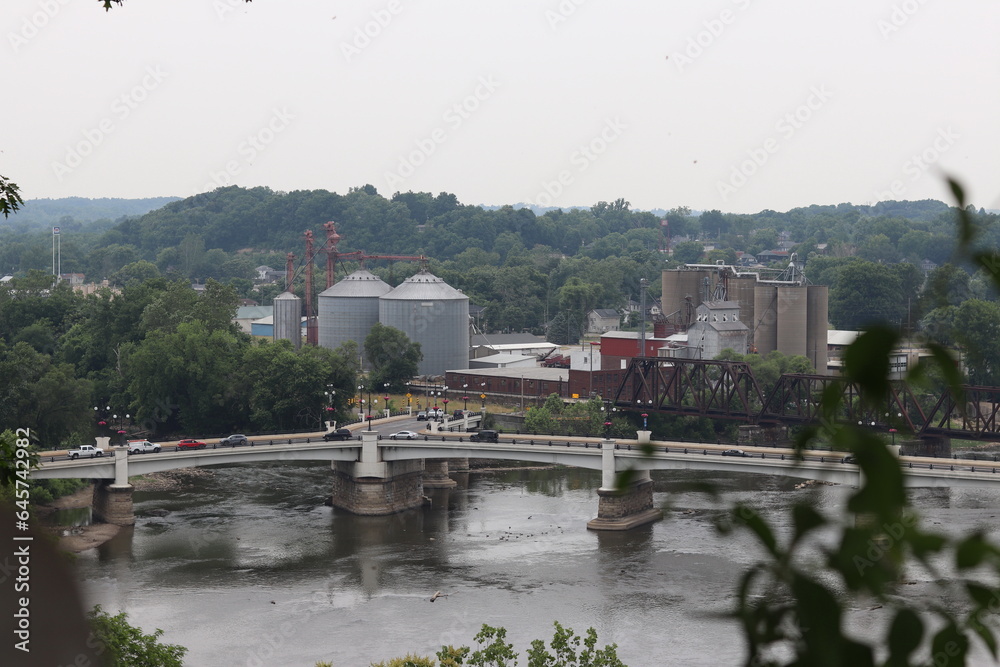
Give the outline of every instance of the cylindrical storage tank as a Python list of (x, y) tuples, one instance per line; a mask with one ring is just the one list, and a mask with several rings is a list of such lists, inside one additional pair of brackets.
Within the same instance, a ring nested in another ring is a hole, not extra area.
[(807, 289), (807, 305), (808, 313), (806, 338), (807, 354), (818, 374), (828, 374), (828, 286), (810, 285)]
[(777, 329), (777, 348), (783, 355), (806, 355), (807, 307), (807, 290), (805, 286), (777, 286), (777, 310), (778, 314)]
[(445, 283), (442, 279), (427, 272), (423, 271), (406, 280), (394, 289), (379, 298), (379, 320), (384, 325), (396, 328), (404, 332), (412, 342), (420, 343), (423, 358), (418, 367), (418, 373), (422, 375), (442, 375), (448, 370), (461, 370), (469, 367), (469, 301), (466, 295)]
[(714, 289), (714, 274), (708, 270), (697, 270), (679, 269), (681, 270), (663, 270), (662, 281), (661, 303), (664, 315), (668, 315), (684, 308), (687, 295), (692, 298), (692, 306), (695, 308), (705, 300), (705, 279), (708, 278), (708, 290)]
[(764, 355), (777, 349), (777, 322), (778, 316), (776, 306), (776, 289), (775, 285), (757, 284), (754, 290), (754, 316), (752, 322), (745, 322), (752, 332), (754, 346), (759, 354)]
[(300, 349), (302, 341), (301, 312), (302, 312), (301, 299), (290, 292), (284, 292), (273, 299), (273, 340), (287, 340), (291, 341), (295, 349)]
[(755, 276), (731, 277), (728, 282), (728, 300), (736, 302), (739, 306), (740, 310), (739, 317), (749, 328), (752, 328), (754, 319), (754, 309), (756, 280)]
[(363, 353), (364, 341), (374, 324), (379, 323), (379, 297), (391, 291), (392, 287), (367, 270), (362, 269), (352, 273), (322, 292), (318, 298), (318, 345), (328, 348), (334, 349), (351, 340), (357, 343), (359, 351)]

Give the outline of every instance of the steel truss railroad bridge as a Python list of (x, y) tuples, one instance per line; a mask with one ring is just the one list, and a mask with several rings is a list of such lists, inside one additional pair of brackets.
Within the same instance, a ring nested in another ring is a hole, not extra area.
[(614, 408), (732, 420), (761, 425), (820, 423), (823, 419), (821, 398), (827, 392), (835, 392), (842, 399), (836, 421), (854, 424), (877, 430), (895, 429), (919, 436), (944, 436), (971, 439), (1000, 439), (997, 415), (1000, 410), (1000, 387), (963, 385), (964, 397), (958, 398), (946, 389), (939, 395), (923, 392), (902, 381), (891, 381), (885, 395), (871, 401), (862, 401), (862, 393), (856, 385), (836, 376), (797, 374), (782, 375), (773, 390), (766, 397), (747, 362), (638, 357), (631, 361), (613, 400)]

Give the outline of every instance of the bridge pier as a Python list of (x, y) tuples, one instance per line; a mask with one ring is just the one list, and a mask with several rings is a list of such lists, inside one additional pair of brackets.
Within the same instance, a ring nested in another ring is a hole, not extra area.
[(470, 469), (469, 458), (465, 457), (466, 458), (452, 458), (446, 459), (448, 464), (449, 473), (468, 472)]
[(135, 518), (133, 506), (133, 496), (134, 486), (127, 484), (121, 485), (111, 480), (98, 480), (94, 487), (92, 506), (93, 516), (97, 521), (120, 526), (130, 526), (135, 524)]
[(94, 488), (92, 504), (92, 512), (95, 519), (100, 522), (121, 526), (130, 526), (135, 524), (135, 518), (133, 506), (133, 495), (134, 487), (129, 483), (127, 446), (113, 447), (111, 452), (114, 456), (115, 472), (115, 480), (98, 480)]
[(593, 530), (623, 531), (662, 519), (663, 512), (653, 506), (653, 485), (649, 470), (639, 470), (625, 488), (617, 488), (614, 452), (615, 443), (606, 439), (602, 444), (602, 486), (598, 490), (599, 504), (597, 517), (588, 522), (587, 528)]
[(331, 464), (334, 476), (331, 500), (333, 506), (360, 515), (379, 516), (392, 514), (421, 506), (423, 502), (423, 466), (421, 460), (403, 461), (382, 461), (379, 456), (377, 434), (372, 431), (363, 431), (361, 460), (352, 462), (335, 461)]
[(449, 477), (449, 459), (425, 459), (424, 464), (422, 482), (424, 488), (452, 488), (457, 486), (457, 482)]

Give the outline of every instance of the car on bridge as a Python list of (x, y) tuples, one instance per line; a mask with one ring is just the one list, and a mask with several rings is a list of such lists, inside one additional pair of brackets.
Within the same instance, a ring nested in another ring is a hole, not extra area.
[(160, 446), (147, 440), (137, 440), (133, 441), (128, 441), (127, 448), (128, 454), (159, 453), (162, 450)]
[(346, 428), (341, 428), (324, 434), (322, 438), (326, 441), (342, 441), (351, 440), (353, 436), (352, 432)]
[(857, 460), (855, 456), (851, 455), (850, 455), (843, 457), (841, 460), (842, 463), (857, 464)]
[(193, 439), (184, 439), (177, 442), (177, 450), (190, 449), (203, 449), (207, 447), (207, 443)]
[(403, 430), (392, 434), (388, 436), (390, 440), (391, 439), (395, 440), (399, 439), (414, 440), (418, 437), (418, 434), (412, 431), (407, 430)]
[(247, 436), (240, 434), (233, 434), (219, 440), (219, 445), (224, 446), (233, 446), (248, 445), (249, 443)]
[(486, 429), (475, 432), (468, 439), (473, 442), (493, 442), (495, 443), (499, 441), (499, 433), (495, 430)]
[(426, 411), (419, 411), (416, 416), (417, 421), (425, 421), (428, 419), (428, 415)]
[(97, 457), (101, 457), (105, 454), (103, 450), (91, 445), (82, 445), (67, 452), (68, 457), (74, 460), (80, 457), (87, 457), (92, 458)]
[(749, 457), (750, 455), (740, 449), (729, 449), (722, 452), (721, 451), (721, 456)]

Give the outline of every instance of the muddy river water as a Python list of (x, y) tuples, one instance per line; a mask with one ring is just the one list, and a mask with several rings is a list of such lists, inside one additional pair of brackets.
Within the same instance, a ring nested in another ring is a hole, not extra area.
[[(100, 548), (83, 553), (76, 564), (86, 602), (123, 612), (147, 631), (163, 628), (163, 640), (189, 648), (185, 663), (196, 667), (282, 665), (309, 667), (324, 659), (339, 667), (355, 667), (409, 653), (430, 655), (444, 644), (469, 645), (482, 623), (506, 627), (511, 642), (523, 652), (533, 639), (551, 639), (554, 620), (581, 633), (595, 627), (601, 644), (617, 642), (621, 659), (629, 665), (739, 665), (744, 648), (737, 626), (720, 615), (732, 606), (735, 580), (760, 553), (748, 533), (720, 536), (712, 524), (724, 505), (743, 500), (777, 520), (792, 501), (805, 497), (827, 509), (843, 505), (848, 488), (824, 485), (798, 490), (793, 479), (726, 473), (660, 474), (656, 478), (656, 502), (666, 507), (664, 521), (625, 533), (594, 533), (585, 524), (596, 515), (599, 473), (581, 470), (520, 470), (459, 476), (459, 489), (428, 492), (432, 502), (424, 508), (386, 517), (357, 517), (325, 506), (330, 472), (320, 464), (222, 466), (176, 491), (135, 493), (137, 524)], [(913, 491), (914, 501), (929, 522), (944, 530), (995, 525), (1000, 512), (1000, 490), (925, 490)], [(862, 634), (882, 624), (881, 611), (859, 604), (850, 615), (852, 627)], [(679, 489), (693, 481), (714, 481), (723, 489), (719, 500)], [(918, 572), (907, 594), (919, 596), (927, 584)]]

